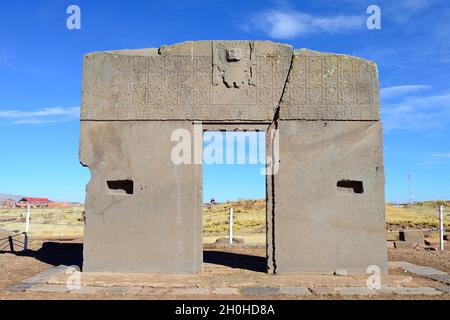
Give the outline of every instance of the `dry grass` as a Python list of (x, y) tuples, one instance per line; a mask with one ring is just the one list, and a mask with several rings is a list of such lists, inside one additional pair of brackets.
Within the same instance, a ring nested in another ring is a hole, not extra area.
[(389, 204), (386, 207), (386, 217), (388, 226), (392, 227), (413, 228), (434, 228), (438, 227), (438, 223), (439, 213), (438, 209), (440, 204), (445, 204), (444, 215), (444, 226), (448, 228), (450, 227), (450, 206), (448, 202), (436, 201), (427, 201), (418, 203), (404, 207), (400, 207)]
[(203, 210), (203, 221), (204, 243), (209, 243), (214, 242), (218, 237), (228, 236), (229, 224), (229, 208), (233, 207), (234, 225), (233, 223), (234, 236), (237, 237), (244, 238), (246, 243), (265, 243), (265, 222), (266, 218), (265, 205), (265, 200), (241, 200), (234, 202), (230, 202), (222, 204), (218, 204), (210, 207), (205, 207)]
[[(234, 210), (234, 236), (244, 238), (246, 243), (265, 243), (266, 214), (265, 209), (265, 200), (241, 200), (203, 208), (204, 243), (214, 242), (218, 237), (228, 237), (228, 211), (231, 206)], [(70, 208), (31, 208), (30, 236), (47, 236), (52, 237), (56, 236), (77, 237), (83, 237), (83, 207), (74, 207)], [(445, 205), (445, 227), (450, 230), (450, 202), (427, 201), (406, 207), (397, 207), (390, 204), (386, 205), (387, 228), (391, 229), (402, 228), (436, 228), (438, 223), (438, 206), (441, 204)], [(0, 209), (0, 228), (15, 232), (23, 232), (25, 223), (25, 209)]]
[(234, 231), (252, 232), (260, 229), (264, 229), (265, 223), (265, 200), (242, 200), (235, 202), (230, 202), (209, 207), (205, 207), (203, 211), (203, 228), (205, 234), (220, 233), (228, 230), (229, 208), (233, 207), (234, 217)]
[[(68, 208), (32, 208), (30, 212), (30, 223), (29, 236), (47, 236), (51, 237), (55, 236), (76, 237), (82, 237), (84, 225), (83, 222), (83, 207), (72, 207)], [(6, 230), (17, 233), (24, 232), (25, 225), (26, 209), (0, 209), (0, 228)]]

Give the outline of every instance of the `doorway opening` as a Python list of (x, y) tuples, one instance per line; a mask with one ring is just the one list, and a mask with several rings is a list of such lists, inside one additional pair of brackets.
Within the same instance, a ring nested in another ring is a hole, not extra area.
[(203, 261), (206, 268), (211, 265), (227, 268), (237, 268), (263, 272), (267, 272), (266, 235), (267, 231), (266, 212), (267, 203), (266, 186), (266, 130), (240, 131), (222, 131), (206, 130), (203, 135)]

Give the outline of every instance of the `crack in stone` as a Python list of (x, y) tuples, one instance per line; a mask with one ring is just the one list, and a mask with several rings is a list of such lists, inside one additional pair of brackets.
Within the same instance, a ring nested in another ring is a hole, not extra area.
[[(272, 234), (271, 233), (272, 241), (272, 257), (273, 273), (276, 274), (277, 264), (276, 260), (275, 233), (275, 228), (276, 224), (275, 217), (275, 208), (276, 204), (275, 197), (275, 175), (276, 174), (272, 173), (271, 178), (271, 193), (272, 200), (271, 198), (272, 206), (272, 224), (271, 228)], [(287, 86), (291, 71), (293, 66), (294, 53), (292, 49), (289, 69), (287, 73), (282, 92), (275, 111), (273, 120), (271, 125), (273, 124), (276, 130), (278, 130), (278, 125), (280, 110), (280, 106)], [(273, 150), (273, 141), (271, 141), (271, 145), (272, 149), (271, 152), (272, 164), (272, 168), (274, 167), (276, 159)]]

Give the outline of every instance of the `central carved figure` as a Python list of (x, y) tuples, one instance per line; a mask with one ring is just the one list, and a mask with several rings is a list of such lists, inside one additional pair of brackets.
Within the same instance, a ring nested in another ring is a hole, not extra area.
[(252, 70), (252, 67), (256, 66), (256, 61), (253, 61), (252, 53), (253, 51), (253, 43), (249, 43), (248, 46), (244, 45), (239, 46), (237, 43), (229, 42), (231, 43), (215, 43), (213, 46), (213, 63), (214, 67), (213, 72), (214, 85), (224, 85), (228, 88), (238, 88), (248, 86), (255, 86), (255, 82), (252, 75), (256, 73), (256, 70)]

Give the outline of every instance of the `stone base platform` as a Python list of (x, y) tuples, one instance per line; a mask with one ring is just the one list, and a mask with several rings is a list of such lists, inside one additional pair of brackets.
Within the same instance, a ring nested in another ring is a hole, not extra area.
[[(418, 266), (402, 262), (391, 262), (390, 267), (390, 275), (382, 275), (381, 280), (382, 285), (380, 290), (374, 290), (367, 287), (368, 275), (339, 276), (311, 274), (270, 275), (250, 267), (246, 270), (209, 263), (205, 263), (203, 271), (195, 275), (185, 274), (137, 274), (73, 272), (75, 269), (65, 266), (50, 268), (7, 289), (8, 292), (18, 292), (65, 293), (87, 295), (114, 295), (136, 297), (148, 296), (149, 299), (174, 296), (191, 299), (209, 297), (213, 299), (224, 296), (233, 298), (267, 297), (272, 296), (281, 298), (284, 296), (299, 297), (330, 296), (335, 297), (344, 296), (369, 298), (395, 295), (424, 296), (442, 296), (449, 295), (450, 287), (444, 280), (446, 273), (426, 267), (426, 270)], [(440, 278), (435, 278), (436, 274), (440, 274)]]

